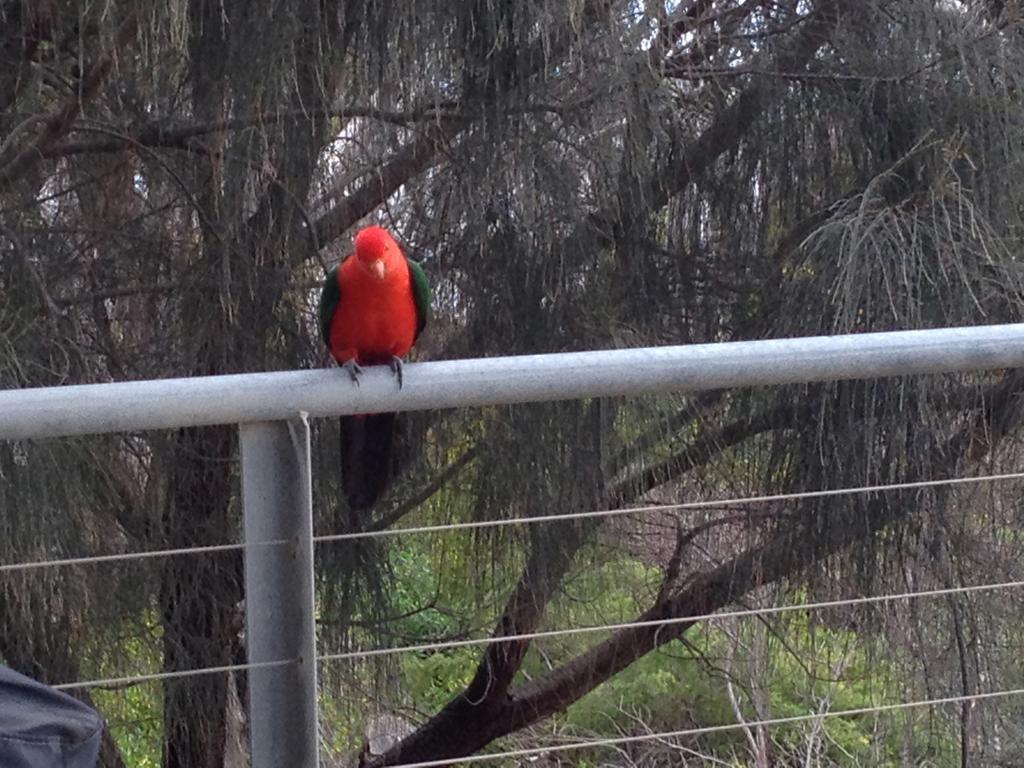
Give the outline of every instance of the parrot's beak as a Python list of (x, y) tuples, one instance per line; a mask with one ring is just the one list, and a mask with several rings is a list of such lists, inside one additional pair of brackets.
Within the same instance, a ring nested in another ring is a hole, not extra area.
[(382, 280), (384, 279), (386, 272), (386, 266), (383, 259), (375, 259), (367, 265), (373, 275)]

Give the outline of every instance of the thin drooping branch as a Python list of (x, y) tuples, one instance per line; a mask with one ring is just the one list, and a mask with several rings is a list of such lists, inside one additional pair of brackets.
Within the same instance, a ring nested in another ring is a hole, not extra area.
[(199, 139), (204, 136), (255, 127), (269, 127), (286, 120), (337, 118), (342, 120), (364, 118), (404, 126), (416, 123), (442, 120), (458, 114), (453, 112), (454, 103), (448, 102), (430, 108), (404, 111), (388, 110), (356, 105), (317, 109), (287, 110), (260, 113), (203, 123), (179, 125), (156, 121), (134, 129), (129, 127), (77, 125), (74, 131), (102, 133), (105, 138), (90, 140), (69, 140), (50, 147), (45, 157), (61, 157), (79, 154), (116, 152), (136, 146), (187, 150), (204, 150), (206, 146)]
[[(431, 124), (423, 126), (422, 132), (377, 169), (365, 183), (339, 201), (317, 218), (312, 235), (314, 244), (320, 248), (331, 243), (400, 188), (438, 162), (440, 149), (457, 138), (473, 121), (487, 104), (466, 102), (448, 114), (439, 114)], [(549, 39), (537, 41), (531, 48), (521, 53), (523, 60), (533, 62), (531, 69), (525, 73), (520, 82), (521, 100), (527, 102), (525, 86), (530, 78), (540, 75), (547, 66), (557, 64), (587, 27), (594, 25), (602, 16), (606, 4), (601, 0), (586, 0), (580, 15), (583, 24), (578, 28), (570, 20)], [(560, 111), (547, 105), (540, 105), (525, 110)]]
[[(688, 579), (684, 589), (655, 604), (635, 619), (639, 623), (706, 615), (716, 612), (755, 588), (795, 575), (805, 568), (864, 535), (864, 529), (847, 526), (848, 536), (833, 536), (829, 548), (815, 547), (809, 537), (796, 535), (802, 526), (788, 527), (765, 544), (748, 549), (718, 567)], [(512, 692), (516, 702), (511, 708), (511, 716), (519, 729), (562, 709), (649, 652), (678, 637), (695, 624), (697, 620), (663, 625), (636, 626), (618, 631), (612, 637), (550, 673)], [(878, 527), (890, 520), (887, 516), (877, 515)]]
[[(512, 649), (503, 648), (496, 658), (493, 648), (485, 654), (473, 680), (464, 693), (453, 698), (434, 718), (384, 755), (369, 764), (375, 767), (413, 760), (448, 759), (472, 753), (499, 736), (507, 734), (564, 706), (540, 714), (540, 707), (528, 704), (514, 715), (519, 725), (509, 726), (513, 695), (505, 689), (515, 674), (529, 644), (518, 640)], [(756, 81), (729, 106), (718, 119), (677, 158), (671, 158), (647, 195), (653, 210), (663, 206), (695, 176), (707, 169), (715, 158), (737, 143), (773, 100), (781, 96), (785, 86), (776, 81)], [(707, 461), (727, 448), (739, 444), (757, 434), (792, 423), (796, 409), (784, 404), (756, 418), (732, 423), (705, 436), (656, 467), (620, 482), (606, 496), (621, 505)], [(783, 71), (804, 65), (825, 42), (826, 20), (833, 15), (819, 9), (817, 17), (802, 28), (794, 42), (772, 64)], [(533, 632), (544, 612), (536, 609), (526, 614), (516, 611), (522, 606), (515, 596), (536, 589), (535, 577), (527, 568), (498, 626), (497, 637), (512, 629), (517, 633)], [(614, 231), (617, 212), (593, 218), (598, 230)], [(461, 744), (452, 739), (450, 728), (455, 723), (464, 734), (468, 720), (477, 721)], [(566, 559), (575, 555), (575, 547), (562, 553)], [(836, 5), (829, 2), (824, 8), (835, 11)]]
[[(671, 37), (673, 43), (684, 34), (693, 32), (714, 22), (719, 26), (709, 34), (698, 37), (686, 50), (676, 53), (661, 61), (660, 66), (661, 72), (668, 77), (679, 77), (680, 72), (688, 72), (703, 65), (727, 43), (730, 37), (760, 4), (762, 0), (748, 0), (733, 8), (707, 16), (694, 23), (693, 19), (681, 20), (673, 26)], [(711, 5), (709, 3), (695, 3), (695, 7)], [(778, 30), (773, 34), (782, 34), (784, 30)], [(700, 13), (707, 9), (702, 7)]]
[[(103, 134), (103, 138), (87, 140), (66, 140), (47, 149), (43, 155), (48, 158), (64, 157), (74, 155), (118, 152), (135, 146), (205, 152), (207, 148), (201, 138), (208, 135), (256, 127), (267, 128), (285, 120), (337, 118), (343, 120), (363, 118), (402, 127), (454, 120), (468, 121), (470, 116), (460, 111), (457, 102), (447, 101), (422, 109), (404, 110), (389, 110), (357, 105), (318, 109), (280, 110), (197, 124), (176, 125), (165, 122), (151, 122), (139, 128), (111, 125), (76, 125), (74, 132)], [(540, 113), (565, 114), (574, 112), (586, 106), (586, 102), (572, 102), (565, 104), (543, 103), (527, 104), (504, 110), (507, 115)]]
[(608, 464), (608, 475), (613, 477), (631, 465), (635, 458), (645, 455), (650, 449), (663, 442), (668, 437), (701, 418), (706, 411), (725, 397), (725, 390), (700, 393), (675, 412), (659, 418), (656, 424), (620, 450)]
[[(816, 8), (791, 41), (774, 57), (764, 57), (751, 66), (768, 74), (756, 76), (697, 138), (678, 150), (667, 154), (665, 162), (658, 167), (646, 184), (641, 198), (650, 211), (658, 211), (695, 179), (708, 170), (719, 157), (736, 146), (768, 108), (783, 96), (789, 86), (785, 79), (773, 75), (779, 72), (796, 72), (802, 70), (828, 40), (830, 28), (834, 26), (837, 15), (847, 4), (847, 0), (829, 0)], [(588, 225), (601, 242), (611, 244), (619, 227), (619, 213), (617, 208), (596, 212), (589, 217)]]
[[(453, 759), (473, 753), (495, 740), (559, 712), (651, 651), (681, 636), (699, 620), (678, 620), (708, 615), (724, 608), (752, 590), (800, 574), (810, 566), (856, 544), (866, 544), (872, 536), (914, 513), (912, 502), (887, 504), (882, 496), (872, 499), (862, 522), (837, 527), (825, 538), (813, 536), (815, 511), (807, 511), (763, 544), (755, 545), (717, 567), (690, 578), (676, 592), (663, 593), (649, 609), (637, 617), (636, 622), (654, 622), (647, 626), (632, 626), (615, 632), (610, 638), (546, 674), (512, 690), (486, 707), (475, 706), (463, 696), (457, 697), (441, 712), (457, 711), (459, 738), (438, 731), (451, 725), (451, 718), (435, 717), (388, 752), (367, 764), (373, 768), (426, 760)], [(954, 464), (978, 460), (977, 445), (995, 446), (1001, 438), (1020, 425), (1021, 409), (1014, 404), (1024, 386), (1024, 372), (1016, 371), (1007, 374), (983, 397), (987, 406), (935, 453), (935, 463)], [(656, 623), (672, 619), (672, 624)]]
[(70, 131), (83, 108), (97, 95), (113, 69), (117, 59), (119, 49), (125, 46), (135, 36), (138, 22), (139, 10), (132, 10), (123, 20), (114, 37), (111, 48), (100, 55), (73, 92), (58, 109), (45, 118), (42, 131), (30, 145), (19, 149), (13, 143), (0, 157), (0, 192), (6, 189), (48, 153), (54, 145)]
[(661, 208), (700, 174), (707, 170), (716, 159), (729, 149), (735, 146), (767, 109), (784, 94), (789, 86), (786, 81), (775, 75), (781, 72), (797, 72), (804, 69), (829, 38), (830, 27), (834, 25), (838, 13), (847, 3), (843, 0), (831, 0), (820, 4), (795, 36), (772, 60), (754, 63), (751, 67), (767, 73), (756, 77), (697, 139), (670, 158), (662, 173), (649, 182), (646, 199), (654, 210)]
[(425, 128), (419, 136), (400, 150), (374, 173), (358, 188), (316, 219), (315, 224), (315, 242), (321, 247), (332, 242), (411, 179), (419, 175), (436, 162), (440, 147), (447, 142), (452, 141), (467, 124), (462, 118), (446, 117)]
[(687, 446), (661, 462), (621, 481), (610, 489), (609, 496), (614, 503), (621, 504), (641, 497), (648, 492), (680, 477), (697, 466), (706, 462), (706, 457), (713, 451), (720, 452), (743, 443), (755, 436), (770, 431), (782, 430), (793, 425), (802, 423), (808, 416), (809, 407), (784, 402), (751, 418), (740, 418), (704, 435), (701, 439)]
[(424, 487), (411, 497), (403, 501), (377, 518), (371, 521), (364, 530), (371, 531), (380, 531), (391, 527), (406, 515), (426, 502), (455, 477), (480, 454), (481, 444), (476, 444), (462, 452), (458, 458), (453, 461)]
[(31, 62), (40, 46), (50, 35), (53, 24), (53, 9), (45, 7), (35, 8), (22, 0), (11, 0), (0, 12), (6, 22), (6, 27), (0, 37), (0, 61), (4, 65), (0, 72), (0, 115), (7, 113), (15, 103), (19, 95), (31, 80), (29, 75)]
[[(658, 603), (636, 619), (642, 622), (707, 615), (723, 608), (751, 590), (793, 576), (828, 557), (911, 515), (915, 507), (911, 502), (885, 505), (880, 497), (872, 500), (863, 524), (840, 526), (822, 541), (806, 532), (814, 526), (812, 519), (787, 527), (763, 545), (752, 547), (726, 563), (687, 581), (685, 588)], [(527, 725), (564, 708), (648, 652), (683, 634), (693, 623), (682, 622), (671, 625), (627, 628), (552, 672), (510, 693), (516, 701), (510, 708), (515, 725), (508, 732)], [(982, 444), (991, 449), (1021, 422), (1022, 411), (1014, 402), (1024, 388), (1024, 372), (1013, 370), (983, 396), (987, 406), (935, 453), (935, 464), (956, 464), (964, 460), (975, 462), (982, 457), (970, 447)], [(907, 481), (923, 479), (912, 475)]]
[[(529, 641), (518, 640), (490, 646), (483, 656), (472, 681), (465, 691), (454, 697), (438, 714), (387, 754), (368, 764), (375, 767), (417, 760), (456, 758), (475, 751), (490, 741), (515, 729), (505, 730), (502, 724), (510, 715), (514, 699), (509, 687), (530, 645)], [(562, 543), (554, 550), (532, 555), (497, 625), (494, 635), (527, 634), (537, 630), (544, 614), (545, 603), (588, 535), (596, 529), (596, 524), (585, 531), (567, 523), (548, 535)], [(678, 477), (690, 470), (711, 463), (729, 447), (760, 434), (771, 419), (767, 416), (763, 418), (746, 419), (703, 434), (683, 452), (688, 459), (675, 462), (672, 467)], [(618, 503), (628, 503), (637, 498), (640, 485), (624, 483), (615, 487)], [(468, 717), (475, 734), (464, 743), (452, 739), (451, 732), (463, 732)], [(789, 423), (785, 409), (775, 408), (770, 413), (783, 426)], [(608, 503), (612, 500), (609, 493), (602, 501)]]
[[(336, 239), (404, 184), (422, 173), (437, 162), (439, 149), (446, 143), (453, 141), (471, 122), (457, 110), (431, 113), (434, 120), (419, 136), (400, 150), (357, 189), (322, 214), (315, 222), (315, 243), (321, 248)], [(779, 86), (766, 83), (740, 95), (734, 110), (749, 114), (748, 125), (767, 105), (767, 94), (779, 91)], [(821, 43), (821, 31), (818, 24), (808, 23), (814, 34), (805, 32), (793, 55), (780, 57), (778, 64), (779, 69), (801, 66)], [(713, 127), (696, 142), (692, 152), (684, 153), (685, 158), (700, 157), (703, 152), (714, 150), (716, 141), (723, 146), (715, 151), (715, 156), (725, 150), (724, 142), (737, 139), (747, 125), (738, 126), (735, 138), (718, 135), (726, 133)], [(541, 62), (550, 60), (550, 56), (526, 56), (530, 60)], [(662, 207), (670, 195), (664, 196), (655, 207)], [(675, 187), (680, 190), (688, 181), (688, 177)], [(591, 7), (586, 15), (594, 16), (597, 10)], [(736, 119), (734, 115), (725, 114), (725, 121)], [(666, 174), (678, 173), (675, 168), (668, 168)], [(553, 49), (566, 48), (566, 40)], [(699, 13), (704, 4), (698, 3), (695, 12)], [(684, 11), (683, 16), (692, 20), (692, 15)], [(807, 42), (808, 38), (814, 41), (813, 49)], [(688, 173), (697, 173), (696, 169), (688, 169)]]

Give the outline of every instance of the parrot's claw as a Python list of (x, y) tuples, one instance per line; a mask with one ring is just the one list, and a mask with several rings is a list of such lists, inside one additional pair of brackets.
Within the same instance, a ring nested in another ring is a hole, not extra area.
[(398, 388), (401, 389), (403, 385), (403, 361), (399, 357), (392, 355), (392, 356), (389, 362), (389, 367), (397, 378)]
[(354, 359), (351, 359), (342, 364), (342, 368), (347, 371), (353, 383), (357, 386), (360, 384), (359, 377), (363, 372), (363, 370)]

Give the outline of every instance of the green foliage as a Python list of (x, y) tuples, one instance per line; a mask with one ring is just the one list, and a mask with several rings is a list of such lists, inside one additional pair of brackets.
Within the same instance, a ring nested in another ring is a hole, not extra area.
[[(745, 721), (806, 716), (812, 712), (853, 710), (905, 700), (898, 668), (892, 658), (879, 659), (855, 632), (810, 624), (806, 614), (793, 613), (773, 622), (771, 635), (754, 619), (746, 619), (727, 633), (713, 624), (646, 656), (569, 708), (560, 725), (583, 733), (604, 736), (634, 732), (639, 722), (655, 732), (730, 725), (738, 722), (727, 689), (723, 663), (731, 654), (735, 696)], [(954, 731), (925, 711), (825, 717), (819, 739), (821, 765), (902, 765), (902, 754), (908, 750), (916, 756), (933, 760), (935, 765), (949, 765), (958, 753)], [(812, 721), (773, 726), (769, 732), (777, 750), (787, 754), (801, 754), (806, 750)], [(699, 738), (700, 748), (719, 756), (745, 754), (747, 747), (742, 730), (734, 729)], [(744, 690), (753, 684), (766, 693), (767, 707), (754, 708)], [(761, 659), (737, 658), (732, 650), (737, 639), (765, 656)], [(912, 744), (905, 743), (909, 731)]]
[(131, 687), (118, 691), (95, 690), (93, 697), (97, 707), (106, 720), (112, 736), (119, 748), (125, 763), (130, 768), (160, 768), (163, 737), (162, 699), (159, 686), (155, 682)]
[[(94, 689), (92, 693), (94, 704), (106, 720), (112, 736), (119, 748), (125, 763), (130, 768), (158, 768), (162, 765), (163, 727), (163, 702), (161, 685), (157, 681), (119, 687)], [(162, 656), (159, 650), (160, 625), (152, 611), (134, 620), (126, 619), (96, 638), (96, 644), (82, 656), (89, 664), (86, 673), (89, 678), (111, 678), (135, 672), (161, 669)]]
[(414, 638), (436, 638), (465, 633), (473, 629), (481, 629), (491, 612), (485, 610), (483, 601), (487, 601), (486, 585), (481, 584), (475, 569), (475, 560), (468, 555), (468, 542), (457, 540), (468, 538), (465, 533), (449, 533), (443, 538), (412, 538), (402, 547), (391, 550), (389, 554), (394, 580), (391, 596), (395, 612), (402, 617), (396, 624), (395, 631), (404, 636)]
[[(394, 608), (402, 618), (394, 624), (396, 634), (413, 642), (462, 638), (468, 635), (484, 636), (487, 630), (486, 617), (488, 612), (481, 610), (478, 580), (473, 576), (473, 560), (465, 556), (467, 548), (451, 542), (451, 533), (445, 539), (437, 538), (410, 537), (402, 548), (396, 548), (390, 554), (395, 580), (392, 596)], [(470, 680), (480, 649), (468, 647), (438, 652), (404, 654), (401, 659), (401, 669), (412, 707), (421, 711), (435, 711)]]
[[(737, 702), (745, 720), (798, 717), (817, 711), (853, 710), (902, 700), (901, 676), (895, 658), (879, 658), (856, 632), (813, 623), (805, 613), (789, 613), (773, 620), (771, 633), (753, 618), (731, 623), (728, 631), (711, 624), (642, 658), (574, 704), (552, 724), (555, 730), (605, 738), (637, 732), (638, 723), (656, 732), (736, 724), (723, 670), (729, 658)], [(955, 733), (925, 711), (825, 718), (818, 739), (820, 765), (899, 765), (910, 732), (912, 754), (945, 766), (957, 753)], [(550, 607), (551, 628), (601, 625), (632, 620), (649, 600), (662, 572), (628, 556), (616, 555), (594, 565), (599, 553), (592, 547), (589, 566), (567, 578), (563, 591)], [(405, 655), (401, 675), (411, 706), (420, 711), (434, 712), (468, 684), (480, 654), (478, 647)], [(445, 598), (438, 605), (470, 604), (475, 583), (444, 578), (435, 572), (427, 546), (407, 546), (393, 557), (400, 576), (400, 600), (410, 607), (432, 592)], [(536, 641), (523, 664), (522, 677), (536, 677), (601, 641), (602, 631)], [(438, 637), (462, 631), (449, 612), (430, 609), (402, 619), (403, 631), (421, 637)], [(803, 754), (813, 723), (807, 721), (773, 727), (770, 732), (776, 749), (785, 754)], [(699, 747), (724, 759), (747, 754), (747, 741), (737, 728), (700, 738)], [(759, 674), (756, 684), (767, 693), (767, 708), (755, 709), (744, 691)], [(732, 650), (738, 641), (758, 658)], [(600, 756), (575, 755), (578, 766)], [(797, 602), (804, 596), (799, 592), (790, 597)], [(745, 765), (741, 756), (734, 765)]]
[(405, 656), (402, 663), (404, 679), (415, 706), (424, 711), (436, 711), (469, 683), (479, 656), (479, 650), (472, 648), (458, 648), (434, 653), (410, 654)]

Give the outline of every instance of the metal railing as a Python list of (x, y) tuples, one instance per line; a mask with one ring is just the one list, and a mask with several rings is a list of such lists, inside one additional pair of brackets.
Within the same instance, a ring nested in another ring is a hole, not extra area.
[[(312, 768), (318, 764), (317, 661), (413, 650), (419, 646), (317, 656), (314, 619), (313, 542), (372, 535), (395, 535), (396, 531), (313, 537), (308, 417), (670, 392), (905, 375), (988, 370), (1024, 366), (1024, 328), (1023, 324), (975, 327), (434, 362), (406, 365), (402, 389), (386, 368), (368, 368), (357, 387), (342, 370), (310, 370), (0, 391), (0, 439), (23, 439), (236, 423), (240, 424), (244, 544), (0, 565), (0, 572), (66, 564), (234, 549), (245, 549), (248, 663), (236, 667), (249, 670), (250, 727), (253, 765), (257, 768), (285, 765)], [(1020, 581), (790, 607), (799, 610), (973, 591), (1017, 588)], [(825, 489), (798, 496), (882, 491), (931, 484), (952, 484), (1024, 478), (1020, 473), (851, 489)], [(778, 500), (780, 495), (745, 499), (587, 512), (581, 516), (632, 514), (649, 509), (676, 509)], [(234, 670), (227, 667), (143, 675), (131, 679), (157, 679)], [(473, 523), (396, 530), (409, 533), (481, 525)], [(904, 708), (967, 700), (970, 696), (901, 704)], [(493, 522), (498, 525), (550, 522), (554, 517)], [(1019, 691), (1001, 691), (974, 695), (978, 699), (1012, 695)], [(555, 631), (560, 634), (612, 629), (604, 626)], [(68, 688), (118, 681), (71, 681)], [(460, 643), (479, 645), (511, 639), (483, 639)], [(781, 608), (729, 613), (740, 615), (786, 610)]]

